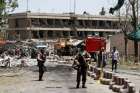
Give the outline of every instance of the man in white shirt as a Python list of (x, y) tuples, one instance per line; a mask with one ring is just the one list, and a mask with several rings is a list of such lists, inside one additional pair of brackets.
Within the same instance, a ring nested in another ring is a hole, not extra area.
[(115, 68), (115, 73), (117, 70), (117, 66), (119, 59), (119, 53), (117, 49), (115, 48), (117, 47), (113, 47), (112, 56), (112, 72)]

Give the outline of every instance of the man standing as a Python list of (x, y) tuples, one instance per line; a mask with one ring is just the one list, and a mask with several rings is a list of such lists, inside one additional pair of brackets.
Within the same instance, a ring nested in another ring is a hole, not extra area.
[(44, 72), (45, 67), (44, 64), (46, 60), (46, 55), (44, 49), (41, 49), (37, 56), (38, 65), (39, 69), (39, 81), (42, 81), (42, 79)]
[(107, 55), (104, 48), (103, 46), (99, 52), (98, 56), (98, 60), (97, 67), (102, 68), (104, 68), (106, 66), (107, 62)]
[[(88, 62), (90, 59), (90, 57), (89, 52), (88, 54), (86, 50), (85, 52), (85, 45), (82, 45), (80, 50), (78, 54), (75, 59), (75, 61), (73, 65), (73, 66), (77, 71), (77, 84), (76, 88), (79, 88), (80, 83), (81, 79), (81, 75), (82, 77), (82, 88), (86, 88), (85, 83), (86, 83), (86, 79), (88, 66)], [(74, 66), (75, 64), (76, 62), (76, 66)]]
[(115, 48), (117, 47), (113, 47), (112, 54), (112, 72), (115, 68), (115, 73), (117, 70), (117, 66), (119, 59), (119, 53), (117, 49)]

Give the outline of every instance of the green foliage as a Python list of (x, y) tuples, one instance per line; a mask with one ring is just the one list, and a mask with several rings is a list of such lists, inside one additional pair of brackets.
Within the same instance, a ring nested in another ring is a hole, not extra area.
[(16, 7), (17, 9), (18, 5), (18, 0), (0, 0), (0, 27), (4, 24), (6, 23), (7, 16), (9, 13), (14, 11)]
[(14, 9), (18, 7), (18, 0), (0, 0), (0, 15), (4, 15), (6, 12), (6, 14), (10, 12), (14, 11)]

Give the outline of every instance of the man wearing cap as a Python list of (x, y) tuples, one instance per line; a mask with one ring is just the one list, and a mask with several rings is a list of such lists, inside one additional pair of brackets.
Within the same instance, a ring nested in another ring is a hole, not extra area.
[[(75, 59), (75, 61), (77, 68), (76, 67), (77, 73), (77, 84), (76, 88), (80, 88), (79, 87), (81, 79), (82, 76), (82, 88), (86, 88), (85, 84), (86, 82), (86, 77), (88, 66), (88, 61), (89, 61), (91, 56), (90, 55), (85, 49), (85, 45), (83, 44), (80, 49), (78, 54), (77, 55)], [(74, 63), (73, 66), (74, 68)]]

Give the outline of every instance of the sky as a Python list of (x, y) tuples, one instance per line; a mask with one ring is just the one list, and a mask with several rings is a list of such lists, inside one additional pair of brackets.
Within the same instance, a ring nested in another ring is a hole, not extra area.
[[(32, 12), (38, 12), (53, 13), (64, 13), (73, 12), (74, 10), (74, 0), (23, 0), (18, 0), (19, 6), (15, 11), (16, 12), (25, 12), (26, 10), (30, 10)], [(98, 15), (101, 10), (101, 9), (103, 6), (108, 14), (108, 12), (110, 7), (114, 7), (116, 4), (118, 0), (75, 0), (76, 1), (76, 5), (75, 12), (79, 14), (81, 14), (85, 11), (91, 14)], [(27, 1), (28, 1), (28, 9), (27, 6)]]

